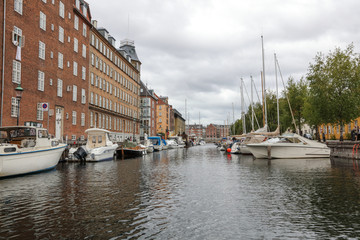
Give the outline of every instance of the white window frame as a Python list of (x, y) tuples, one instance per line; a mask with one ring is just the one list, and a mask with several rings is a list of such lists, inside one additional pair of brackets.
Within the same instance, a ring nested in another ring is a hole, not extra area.
[(45, 60), (45, 51), (46, 47), (45, 43), (44, 43), (41, 41), (39, 41), (39, 58)]
[(37, 120), (43, 120), (43, 112), (42, 103), (37, 103)]
[(75, 85), (73, 85), (73, 90), (72, 88), (73, 92), (73, 101), (76, 102), (77, 102), (77, 86)]
[(20, 84), (21, 82), (21, 62), (19, 61), (13, 60), (13, 65), (12, 78), (12, 82), (15, 83)]
[(18, 113), (18, 99), (16, 97), (12, 97), (11, 100), (11, 117), (17, 117)]
[(78, 66), (77, 62), (74, 61), (73, 64), (73, 75), (76, 76), (78, 75)]
[(40, 91), (44, 91), (45, 75), (45, 73), (39, 70), (38, 73), (38, 90)]
[(85, 113), (81, 113), (81, 126), (85, 126)]
[(77, 118), (77, 114), (76, 111), (72, 111), (72, 125), (76, 125)]
[(77, 15), (75, 15), (74, 18), (74, 29), (78, 30), (79, 26), (79, 19)]
[(14, 0), (14, 11), (15, 11), (21, 15), (22, 15), (23, 11), (23, 0)]
[(62, 97), (63, 96), (62, 91), (63, 93), (63, 81), (60, 79), (58, 79), (57, 84), (57, 95), (58, 97)]
[(86, 93), (85, 89), (82, 89), (81, 92), (81, 102), (82, 104), (86, 104)]
[(44, 30), (45, 32), (46, 30), (46, 15), (42, 12), (40, 10), (40, 29)]
[(64, 20), (65, 16), (65, 9), (64, 5), (62, 1), (59, 1), (59, 16), (63, 18)]
[(64, 43), (64, 34), (65, 36), (64, 31), (64, 27), (63, 29), (60, 25), (59, 27), (59, 41), (62, 43)]
[(82, 66), (82, 80), (86, 80), (86, 67)]
[(87, 37), (87, 26), (84, 22), (83, 25), (83, 33), (82, 33), (84, 37)]
[(78, 53), (78, 39), (76, 38), (74, 38), (74, 51)]
[(85, 58), (86, 58), (86, 55), (87, 49), (85, 44), (82, 44), (82, 57)]
[(59, 52), (58, 53), (58, 68), (63, 69), (63, 54)]

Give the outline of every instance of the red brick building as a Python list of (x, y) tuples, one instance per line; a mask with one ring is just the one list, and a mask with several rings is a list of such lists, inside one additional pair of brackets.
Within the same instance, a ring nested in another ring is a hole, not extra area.
[(206, 138), (209, 140), (216, 140), (218, 138), (217, 133), (217, 128), (212, 124), (211, 124), (207, 126), (206, 129)]
[(116, 41), (105, 28), (97, 28), (97, 21), (93, 21), (93, 27), (91, 31), (90, 50), (90, 83), (89, 87), (90, 97), (89, 111), (90, 127), (94, 127), (106, 129), (112, 132), (111, 137), (116, 141), (123, 141), (126, 139), (139, 139), (140, 135), (140, 114), (139, 110), (140, 96), (140, 69), (141, 63), (136, 54), (134, 42), (129, 40), (123, 41), (119, 49), (116, 48)]
[[(4, 29), (1, 23), (0, 30), (2, 36), (0, 41), (2, 47), (0, 60), (1, 80), (1, 110), (0, 121), (2, 126), (16, 125), (18, 116), (18, 102), (16, 98), (15, 88), (19, 85), (24, 89), (20, 103), (19, 126), (27, 122), (37, 122), (48, 128), (50, 133), (59, 138), (77, 139), (83, 136), (84, 132), (88, 125), (88, 98), (89, 40), (91, 21), (91, 16), (89, 6), (84, 0), (43, 0), (35, 1), (15, 0), (7, 2), (4, 16), (4, 5), (1, 4), (0, 17), (6, 23)], [(45, 102), (49, 104), (49, 112), (42, 111), (42, 104)], [(5, 36), (5, 43), (1, 41)]]

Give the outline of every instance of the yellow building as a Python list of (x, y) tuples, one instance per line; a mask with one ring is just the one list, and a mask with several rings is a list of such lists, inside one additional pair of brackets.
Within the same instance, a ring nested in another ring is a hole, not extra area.
[[(336, 139), (339, 140), (340, 138), (340, 125), (336, 125), (326, 124), (328, 125), (324, 125), (320, 126), (319, 131), (321, 139), (322, 139), (322, 133), (325, 133), (325, 138), (328, 140)], [(351, 130), (359, 126), (360, 121), (360, 117), (358, 118), (352, 122), (343, 126), (343, 135), (344, 139), (347, 139), (347, 135), (351, 134)]]
[(165, 139), (167, 139), (170, 130), (169, 117), (170, 112), (168, 101), (168, 97), (158, 97), (157, 95), (158, 100), (156, 114), (156, 125), (157, 131), (156, 129), (157, 134), (163, 134), (165, 135)]

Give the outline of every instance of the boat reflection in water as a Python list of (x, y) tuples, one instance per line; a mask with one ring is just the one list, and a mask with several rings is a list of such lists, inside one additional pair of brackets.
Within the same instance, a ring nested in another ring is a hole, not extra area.
[(340, 168), (332, 166), (329, 159), (277, 159), (273, 160), (255, 159), (250, 156), (223, 154), (210, 144), (204, 146), (156, 152), (132, 159), (101, 162), (94, 164), (63, 163), (57, 166), (57, 171), (11, 179), (2, 180), (0, 190), (0, 236), (6, 239), (16, 238), (21, 239), (179, 239), (321, 239), (358, 238), (360, 230), (360, 206), (358, 202), (360, 194), (360, 176), (351, 168)]

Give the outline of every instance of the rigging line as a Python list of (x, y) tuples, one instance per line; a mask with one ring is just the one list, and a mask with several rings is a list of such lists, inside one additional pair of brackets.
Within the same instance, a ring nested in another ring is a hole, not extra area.
[(282, 81), (284, 89), (284, 94), (287, 100), (291, 114), (294, 126), (295, 126), (295, 131), (297, 131), (298, 133), (298, 131), (294, 117), (290, 102), (288, 97), (286, 93), (286, 89), (283, 78), (279, 63), (277, 59), (276, 58), (276, 63), (279, 71), (280, 77)]
[[(247, 89), (245, 85), (244, 86), (246, 95), (247, 95), (249, 102), (250, 100), (249, 95)], [(260, 128), (258, 120), (256, 116), (256, 114), (254, 114), (255, 119), (258, 126), (258, 128)], [(255, 113), (254, 110), (253, 113)]]

